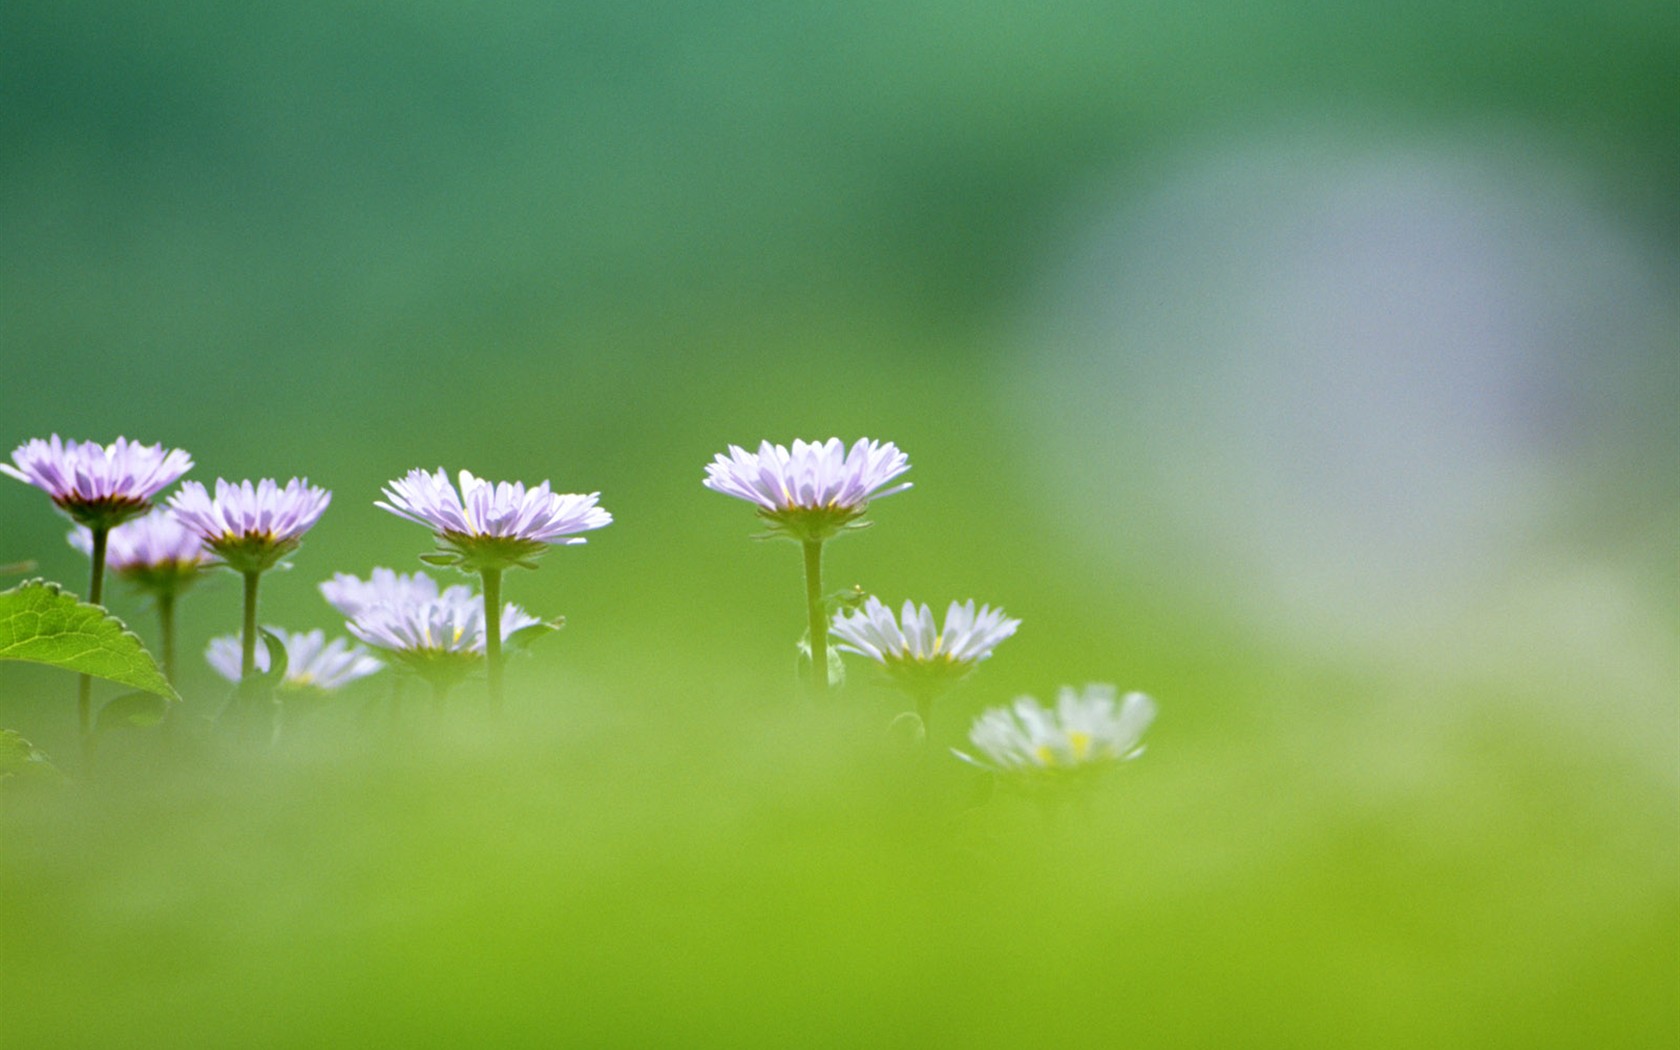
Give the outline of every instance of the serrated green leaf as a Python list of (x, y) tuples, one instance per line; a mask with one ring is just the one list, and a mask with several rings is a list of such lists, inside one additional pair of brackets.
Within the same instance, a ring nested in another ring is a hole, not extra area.
[(103, 607), (84, 602), (49, 581), (33, 580), (0, 594), (0, 660), (28, 661), (98, 677), (173, 700), (180, 699), (140, 640)]
[(151, 727), (160, 724), (166, 716), (168, 701), (162, 697), (148, 692), (138, 691), (124, 694), (111, 700), (102, 707), (97, 718), (96, 730), (101, 733), (114, 729)]

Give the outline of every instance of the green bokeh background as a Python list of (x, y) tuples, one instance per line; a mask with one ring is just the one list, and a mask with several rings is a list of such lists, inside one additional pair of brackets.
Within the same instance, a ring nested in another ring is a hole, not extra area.
[[(1607, 349), (1636, 400), (1560, 475), (1577, 494), (1514, 559), (1520, 568), (1449, 609), (1425, 609), (1374, 645), (1321, 644), (1233, 599), (1229, 565), (1125, 500), (1095, 520), (1068, 478), (1099, 494), (1160, 451), (1122, 429), (1118, 446), (1057, 445), (1033, 421), (1066, 411), (1027, 383), (1040, 290), (1100, 198), (1121, 210), (1166, 183), (1189, 146), (1313, 125), (1425, 143), (1514, 128), (1568, 159), (1602, 212), (1641, 234), (1659, 287), (1680, 254), (1680, 10), (1669, 4), (1001, 4), (306, 3), (276, 6), (11, 0), (0, 12), (0, 439), (127, 436), (191, 450), (198, 478), (309, 475), (335, 498), (288, 572), (265, 584), (266, 621), (335, 628), (313, 585), (333, 571), (417, 567), (423, 532), (371, 506), (382, 484), (417, 465), (600, 491), (617, 523), (508, 582), (509, 598), (569, 625), (511, 672), (508, 722), (369, 727), (356, 714), (381, 688), (357, 687), (268, 756), (138, 738), (111, 741), (98, 783), (0, 795), (0, 1046), (761, 1045), (1675, 1046), (1680, 1039), (1680, 728), (1676, 716), (1674, 321), (1642, 345)], [(875, 506), (876, 527), (832, 546), (830, 583), (937, 603), (973, 596), (1021, 616), (1025, 626), (942, 711), (930, 758), (907, 758), (882, 737), (892, 695), (860, 665), (840, 710), (802, 707), (790, 681), (802, 604), (794, 549), (750, 542), (751, 512), (698, 486), (704, 463), (727, 444), (833, 435), (890, 439), (910, 453), (916, 489)], [(1147, 756), (1063, 807), (1039, 807), (938, 758), (981, 707), (1091, 679), (1149, 691), (1162, 707)], [(0, 718), (74, 769), (73, 686), (65, 675), (0, 666)], [(42, 496), (8, 480), (0, 492), (0, 563), (26, 559), (75, 588), (86, 570)], [(212, 714), (219, 688), (192, 652), (238, 619), (233, 581), (207, 586), (182, 608), (189, 712)], [(1582, 587), (1597, 597), (1580, 619), (1557, 614)], [(119, 593), (112, 605), (147, 633), (147, 611)]]

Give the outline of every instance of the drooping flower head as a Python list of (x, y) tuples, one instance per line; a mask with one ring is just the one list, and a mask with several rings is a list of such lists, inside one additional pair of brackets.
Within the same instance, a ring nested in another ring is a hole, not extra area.
[(892, 444), (860, 439), (848, 450), (837, 437), (821, 443), (794, 440), (791, 449), (764, 441), (755, 454), (732, 444), (708, 466), (703, 484), (712, 490), (753, 503), (773, 534), (800, 540), (824, 541), (846, 528), (863, 527), (861, 519), (870, 500), (901, 492), (913, 486), (908, 482), (883, 488), (910, 468), (907, 457)]
[(336, 573), (332, 579), (321, 583), (318, 588), (328, 603), (349, 619), (355, 617), (367, 609), (382, 605), (409, 606), (436, 600), (439, 596), (439, 587), (434, 579), (422, 573), (400, 574), (389, 568), (375, 567), (367, 580), (345, 573)]
[(1063, 686), (1054, 711), (1040, 706), (1033, 697), (1021, 697), (1009, 708), (990, 708), (974, 722), (968, 738), (984, 757), (984, 762), (958, 752), (961, 758), (1000, 772), (1019, 774), (1051, 774), (1096, 769), (1137, 757), (1145, 750), (1139, 741), (1157, 713), (1152, 699), (1135, 691), (1117, 701), (1113, 685), (1091, 684), (1080, 690)]
[(0, 463), (0, 471), (47, 492), (55, 504), (74, 521), (87, 527), (107, 529), (146, 512), (157, 493), (180, 478), (194, 464), (190, 456), (180, 449), (165, 451), (161, 445), (140, 445), (120, 436), (108, 447), (94, 442), (63, 441), (55, 433), (47, 440), (33, 439), (13, 450), (13, 464)]
[(441, 467), (433, 474), (417, 468), (382, 489), (388, 501), (376, 501), (376, 506), (432, 529), (442, 549), (424, 558), (431, 564), (453, 565), (467, 572), (534, 566), (533, 559), (552, 545), (573, 545), (587, 542), (579, 533), (610, 525), (613, 516), (597, 504), (599, 494), (556, 494), (547, 481), (528, 489), (522, 482), (488, 482), (465, 470), (459, 471), (460, 491), (456, 490)]
[[(144, 516), (116, 526), (109, 532), (106, 563), (110, 570), (139, 589), (161, 597), (176, 595), (201, 577), (204, 569), (214, 559), (205, 549), (198, 534), (184, 526), (168, 508), (158, 507)], [(85, 526), (75, 526), (68, 537), (70, 544), (85, 554), (92, 554), (92, 535)]]
[[(396, 660), (430, 678), (452, 684), (483, 661), (487, 649), (483, 599), (467, 585), (455, 585), (436, 593), (433, 597), (365, 605), (352, 615), (347, 626), (351, 634), (375, 647), (387, 651)], [(521, 630), (544, 623), (510, 602), (501, 608), (500, 635), (504, 642)]]
[(307, 479), (293, 478), (282, 488), (275, 480), (265, 478), (254, 484), (247, 479), (236, 484), (218, 478), (214, 499), (200, 483), (187, 481), (168, 503), (184, 525), (199, 536), (206, 548), (218, 555), (229, 567), (243, 573), (264, 572), (298, 547), (302, 536), (317, 522), (330, 502), (331, 492), (309, 484)]
[[(352, 645), (346, 639), (336, 638), (327, 643), (323, 631), (291, 632), (275, 627), (265, 628), (284, 643), (287, 660), (286, 672), (281, 685), (282, 689), (332, 691), (377, 672), (385, 666), (360, 644)], [(206, 651), (206, 660), (217, 673), (232, 682), (240, 682), (241, 654), (240, 640), (233, 635), (211, 639)], [(266, 646), (259, 646), (254, 653), (258, 673), (268, 673), (270, 662)]]

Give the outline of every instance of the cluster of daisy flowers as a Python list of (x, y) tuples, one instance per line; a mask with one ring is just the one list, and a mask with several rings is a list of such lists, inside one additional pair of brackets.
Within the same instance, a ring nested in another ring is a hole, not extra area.
[[(612, 516), (598, 505), (598, 494), (556, 494), (547, 483), (489, 482), (461, 470), (458, 490), (443, 471), (415, 470), (389, 484), (377, 506), (430, 528), (439, 549), (421, 557), (431, 564), (451, 566), (482, 579), (480, 592), (466, 586), (441, 588), (429, 577), (377, 568), (366, 581), (341, 574), (321, 586), (324, 596), (347, 617), (347, 629), (358, 641), (258, 625), (258, 587), (264, 575), (285, 563), (330, 506), (332, 493), (303, 479), (216, 480), (213, 489), (190, 479), (161, 503), (158, 496), (194, 466), (188, 453), (120, 438), (108, 446), (53, 437), (21, 444), (1, 471), (44, 491), (73, 523), (69, 541), (91, 558), (90, 602), (101, 603), (106, 568), (154, 601), (159, 617), (165, 675), (174, 680), (174, 604), (178, 597), (213, 568), (231, 569), (243, 580), (243, 621), (239, 633), (214, 639), (205, 653), (210, 666), (229, 680), (244, 683), (269, 673), (270, 642), (286, 655), (280, 690), (321, 694), (375, 673), (388, 663), (430, 680), (439, 697), (474, 671), (484, 670), (493, 707), (500, 704), (503, 643), (556, 627), (500, 599), (502, 573), (511, 568), (532, 568), (548, 546), (583, 544), (580, 533), (609, 525)], [(84, 740), (91, 732), (88, 677), (78, 683)]]
[[(91, 557), (90, 601), (101, 602), (105, 569), (155, 600), (167, 673), (173, 678), (173, 605), (180, 595), (212, 568), (231, 569), (244, 583), (241, 632), (211, 640), (205, 658), (218, 673), (237, 683), (268, 675), (270, 658), (286, 660), (277, 684), (282, 691), (320, 695), (390, 667), (426, 680), (440, 699), (469, 676), (482, 670), (492, 711), (501, 705), (504, 647), (558, 627), (501, 598), (504, 573), (533, 568), (550, 547), (583, 544), (587, 533), (613, 523), (596, 494), (556, 493), (546, 481), (534, 486), (417, 468), (387, 484), (375, 506), (429, 529), (436, 546), (420, 560), (477, 577), (481, 586), (442, 586), (430, 576), (376, 567), (366, 579), (342, 573), (319, 585), (323, 597), (345, 617), (349, 639), (256, 625), (260, 579), (295, 553), (332, 502), (332, 493), (303, 479), (216, 480), (213, 488), (188, 479), (162, 504), (158, 495), (193, 467), (188, 453), (120, 438), (108, 446), (53, 437), (21, 444), (0, 471), (43, 490), (74, 524), (70, 541)], [(802, 548), (807, 629), (800, 644), (807, 688), (820, 700), (845, 680), (841, 652), (868, 660), (908, 697), (925, 739), (935, 702), (970, 677), (1022, 623), (992, 605), (952, 600), (940, 619), (929, 604), (906, 600), (897, 612), (872, 594), (824, 595), (822, 575), (824, 545), (839, 536), (867, 527), (870, 502), (908, 490), (909, 458), (889, 441), (824, 442), (760, 443), (755, 452), (733, 444), (706, 466), (704, 487), (752, 504), (768, 538), (790, 539)], [(979, 756), (961, 756), (1000, 774), (1045, 774), (1110, 765), (1136, 756), (1155, 707), (1142, 693), (1119, 698), (1111, 685), (1063, 690), (1054, 709), (1027, 697), (981, 714), (968, 735)], [(86, 733), (88, 679), (79, 685)]]
[[(907, 456), (893, 444), (861, 439), (848, 448), (837, 437), (822, 443), (795, 440), (790, 448), (762, 441), (755, 453), (734, 444), (707, 466), (704, 486), (752, 504), (771, 537), (790, 539), (803, 546), (808, 622), (803, 648), (810, 658), (806, 670), (812, 695), (825, 698), (837, 679), (828, 645), (831, 635), (838, 650), (871, 660), (911, 701), (924, 740), (935, 701), (969, 677), (1022, 623), (990, 605), (952, 601), (939, 621), (929, 604), (905, 601), (898, 614), (872, 594), (858, 606), (846, 599), (825, 599), (822, 593), (822, 547), (829, 539), (870, 524), (865, 516), (871, 500), (903, 492), (912, 484), (896, 480), (911, 468)], [(1092, 685), (1082, 691), (1064, 688), (1054, 710), (1043, 709), (1032, 697), (1021, 697), (1011, 707), (986, 710), (973, 724), (969, 739), (985, 759), (960, 756), (1002, 775), (1053, 774), (1108, 766), (1140, 754), (1138, 739), (1154, 715), (1153, 701), (1135, 692), (1116, 705), (1113, 686)]]

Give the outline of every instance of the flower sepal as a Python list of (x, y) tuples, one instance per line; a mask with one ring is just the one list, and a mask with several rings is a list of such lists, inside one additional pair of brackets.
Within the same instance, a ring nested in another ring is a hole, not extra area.
[(87, 500), (70, 496), (53, 500), (54, 504), (73, 521), (90, 529), (108, 531), (148, 512), (153, 505), (147, 500), (117, 497)]
[(547, 550), (548, 543), (516, 537), (479, 536), (456, 533), (439, 533), (437, 537), (440, 549), (420, 555), (422, 562), (438, 567), (451, 567), (468, 574), (475, 575), (487, 571), (504, 571), (511, 568), (536, 569), (535, 559)]
[(831, 506), (810, 508), (798, 507), (774, 510), (758, 509), (757, 514), (767, 531), (753, 535), (754, 539), (787, 539), (799, 542), (824, 542), (844, 532), (853, 531), (869, 527), (873, 522), (863, 518), (867, 503), (851, 507)]
[(242, 574), (264, 573), (274, 568), (284, 557), (299, 549), (300, 541), (294, 538), (279, 538), (269, 535), (247, 534), (246, 535), (222, 537), (206, 541), (206, 546), (218, 556), (227, 567)]

